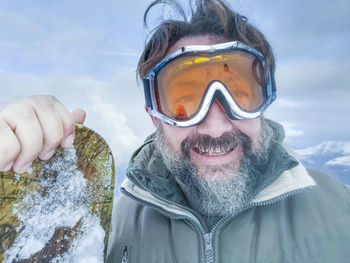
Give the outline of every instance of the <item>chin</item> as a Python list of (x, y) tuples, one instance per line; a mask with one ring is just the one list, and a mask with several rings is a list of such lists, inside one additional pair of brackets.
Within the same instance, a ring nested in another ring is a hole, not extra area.
[(196, 168), (198, 177), (206, 181), (217, 181), (215, 180), (224, 181), (228, 181), (233, 179), (237, 174), (241, 165), (237, 162), (230, 162), (232, 163), (228, 163), (219, 165), (212, 165), (198, 166), (194, 165)]

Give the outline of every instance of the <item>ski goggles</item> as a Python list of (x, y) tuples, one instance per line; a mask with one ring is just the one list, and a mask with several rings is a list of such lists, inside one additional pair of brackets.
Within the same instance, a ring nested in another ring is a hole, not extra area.
[(148, 113), (171, 125), (181, 127), (187, 127), (199, 124), (206, 116), (213, 102), (218, 101), (230, 119), (253, 119), (259, 117), (276, 98), (276, 90), (273, 70), (266, 65), (263, 55), (256, 50), (241, 42), (236, 41), (212, 45), (193, 45), (180, 48), (163, 59), (144, 77), (143, 82), (146, 105)]

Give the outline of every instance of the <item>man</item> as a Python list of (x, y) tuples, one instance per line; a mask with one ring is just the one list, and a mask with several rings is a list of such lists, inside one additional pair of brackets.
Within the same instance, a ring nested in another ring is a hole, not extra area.
[[(122, 193), (114, 207), (106, 262), (307, 262), (348, 262), (350, 255), (349, 245), (350, 237), (350, 190), (333, 179), (316, 171), (307, 171), (287, 150), (283, 144), (284, 132), (280, 125), (264, 118), (262, 114), (275, 98), (274, 59), (270, 46), (263, 35), (243, 17), (233, 12), (224, 2), (217, 0), (198, 0), (189, 22), (168, 20), (159, 25), (149, 40), (139, 62), (138, 73), (143, 80), (147, 110), (157, 129), (132, 156), (131, 163), (121, 189)], [(0, 111), (0, 154), (1, 158), (0, 169), (4, 170), (12, 168), (19, 172), (25, 171), (35, 157), (49, 159), (57, 145), (71, 146), (74, 130), (74, 122), (82, 123), (85, 117), (83, 111), (79, 110), (70, 113), (52, 97), (31, 97), (9, 104)]]

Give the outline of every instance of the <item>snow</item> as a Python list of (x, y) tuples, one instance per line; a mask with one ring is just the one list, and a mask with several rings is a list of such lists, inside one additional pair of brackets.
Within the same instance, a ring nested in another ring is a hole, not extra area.
[(339, 157), (332, 159), (325, 163), (325, 165), (330, 166), (342, 166), (350, 168), (350, 155), (346, 156)]
[(295, 151), (300, 159), (308, 161), (310, 163), (314, 163), (314, 157), (321, 157), (327, 159), (321, 163), (322, 165), (330, 167), (337, 167), (335, 166), (341, 167), (344, 169), (350, 169), (350, 141), (345, 141), (341, 142), (337, 141), (327, 141), (318, 145), (302, 149), (296, 150)]
[(90, 216), (84, 217), (81, 228), (81, 232), (86, 233), (80, 236), (79, 239), (75, 240), (68, 251), (62, 256), (56, 258), (51, 261), (53, 262), (68, 262), (87, 263), (85, 262), (94, 263), (99, 263), (103, 262), (103, 255), (104, 245), (103, 241), (104, 237), (104, 231), (99, 228), (99, 221), (96, 216), (88, 215)]
[(29, 257), (44, 248), (45, 244), (50, 240), (55, 232), (56, 228), (73, 228), (81, 219), (81, 225), (78, 231), (78, 235), (72, 243), (70, 248), (63, 256), (55, 258), (50, 262), (103, 262), (104, 234), (104, 230), (100, 225), (99, 218), (95, 215), (91, 214), (87, 202), (88, 197), (85, 190), (88, 182), (77, 168), (76, 163), (77, 159), (74, 148), (66, 149), (65, 159), (55, 155), (50, 162), (44, 165), (43, 174), (40, 180), (40, 184), (37, 191), (33, 193), (27, 193), (21, 202), (15, 206), (13, 213), (17, 215), (21, 223), (17, 230), (20, 232), (13, 246), (5, 252), (5, 262), (15, 262)]
[(304, 159), (314, 155), (327, 154), (333, 154), (337, 153), (345, 155), (350, 155), (350, 141), (339, 142), (335, 141), (327, 141), (315, 146), (309, 147), (303, 149), (295, 150), (300, 157)]

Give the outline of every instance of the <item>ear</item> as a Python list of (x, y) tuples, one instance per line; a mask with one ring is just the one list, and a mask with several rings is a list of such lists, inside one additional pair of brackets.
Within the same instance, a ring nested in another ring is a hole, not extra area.
[(157, 120), (155, 116), (154, 118), (154, 116), (149, 114), (148, 111), (148, 109), (145, 105), (145, 109), (148, 114), (150, 117), (155, 127), (157, 127)]

